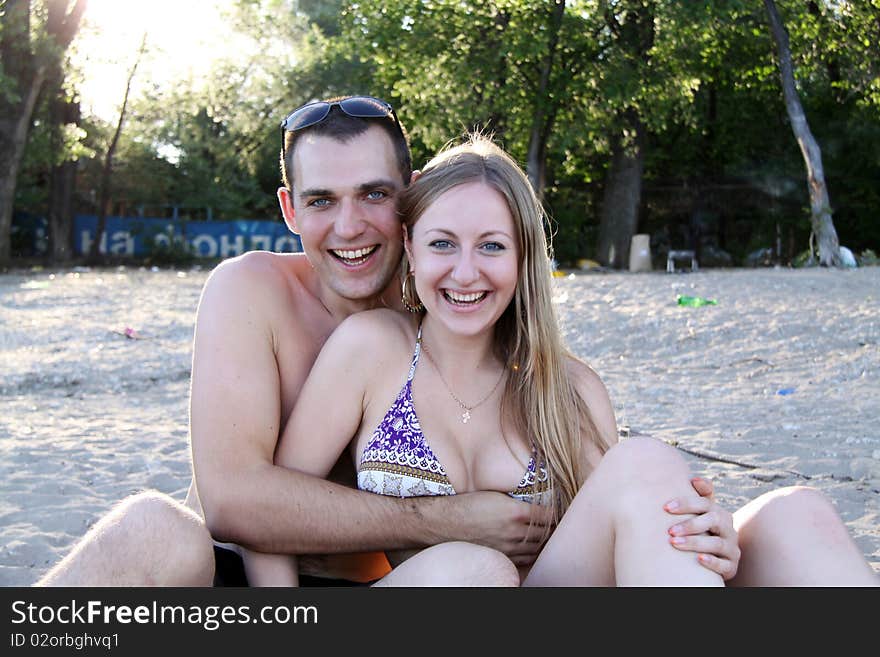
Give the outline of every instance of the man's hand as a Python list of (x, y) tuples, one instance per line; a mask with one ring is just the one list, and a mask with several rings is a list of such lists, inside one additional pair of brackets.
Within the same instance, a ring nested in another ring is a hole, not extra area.
[(533, 563), (543, 546), (547, 527), (552, 519), (548, 508), (537, 504), (531, 504), (514, 499), (503, 493), (483, 491), (456, 495), (456, 518), (446, 539), (462, 540), (483, 545), (504, 552), (516, 566), (527, 566)]
[(703, 566), (729, 580), (735, 576), (740, 558), (737, 533), (734, 528), (732, 515), (714, 501), (714, 490), (710, 481), (697, 476), (690, 481), (700, 497), (692, 497), (671, 500), (664, 505), (664, 509), (671, 514), (697, 514), (695, 517), (673, 525), (669, 530), (671, 544), (679, 550), (698, 552), (698, 560)]

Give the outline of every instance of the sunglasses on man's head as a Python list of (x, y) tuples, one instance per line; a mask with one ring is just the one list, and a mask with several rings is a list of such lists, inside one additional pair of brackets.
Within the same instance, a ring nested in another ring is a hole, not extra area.
[(402, 128), (393, 107), (388, 103), (380, 99), (369, 96), (352, 96), (340, 100), (332, 101), (317, 101), (306, 104), (298, 108), (288, 115), (281, 123), (282, 152), (284, 152), (286, 132), (295, 132), (315, 125), (325, 120), (333, 106), (339, 106), (341, 110), (350, 116), (358, 118), (392, 118), (398, 130), (403, 134)]

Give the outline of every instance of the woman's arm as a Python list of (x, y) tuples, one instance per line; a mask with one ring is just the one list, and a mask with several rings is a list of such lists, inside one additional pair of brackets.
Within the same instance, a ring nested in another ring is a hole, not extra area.
[[(587, 406), (596, 429), (603, 442), (610, 448), (618, 442), (618, 428), (610, 397), (604, 384), (596, 372), (582, 361), (572, 358), (569, 362), (568, 371), (574, 382), (576, 389)], [(583, 447), (584, 455), (588, 472), (597, 466), (602, 457), (602, 453), (592, 441), (585, 440)]]
[(344, 321), (327, 340), (302, 388), (277, 445), (275, 455), (275, 464), (323, 478), (327, 476), (358, 431), (370, 389), (370, 381), (375, 380), (377, 373), (392, 368), (401, 369), (400, 365), (394, 358), (396, 341), (389, 321), (370, 312), (371, 316), (355, 315)]
[[(343, 322), (327, 340), (301, 389), (299, 397), (288, 419), (275, 451), (275, 464), (319, 477), (326, 477), (356, 433), (361, 421), (367, 381), (365, 371), (375, 372), (383, 351), (376, 346), (380, 341), (371, 341), (371, 349), (364, 349), (365, 341), (370, 340), (371, 324), (360, 319)], [(296, 556), (260, 553), (244, 549), (242, 553), (249, 583), (253, 586), (298, 586), (298, 578)]]

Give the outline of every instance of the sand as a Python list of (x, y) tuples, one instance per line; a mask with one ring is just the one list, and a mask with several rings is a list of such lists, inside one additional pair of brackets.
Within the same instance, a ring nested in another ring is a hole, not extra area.
[[(678, 444), (697, 473), (713, 478), (719, 501), (731, 511), (759, 494), (780, 486), (806, 484), (818, 488), (832, 500), (860, 549), (880, 574), (880, 304), (880, 267), (844, 271), (767, 269), (701, 271), (697, 273), (578, 273), (555, 279), (555, 297), (569, 345), (598, 371), (609, 388), (620, 423), (634, 435), (648, 434)], [(13, 271), (0, 278), (0, 586), (30, 585), (64, 554), (89, 526), (126, 495), (155, 488), (182, 500), (191, 477), (187, 425), (192, 330), (199, 295), (208, 269), (179, 270), (122, 269)], [(698, 308), (678, 307), (677, 293), (717, 299), (718, 305)]]

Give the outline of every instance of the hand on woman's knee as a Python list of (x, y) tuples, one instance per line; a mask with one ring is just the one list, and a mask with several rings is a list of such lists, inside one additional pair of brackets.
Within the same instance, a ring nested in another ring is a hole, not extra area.
[[(574, 499), (529, 576), (529, 583), (551, 586), (566, 581), (576, 585), (605, 585), (608, 581), (625, 585), (657, 585), (722, 584), (721, 577), (699, 564), (695, 554), (676, 550), (669, 542), (670, 517), (662, 507), (672, 497), (694, 494), (687, 464), (676, 450), (655, 439), (631, 438), (616, 445), (605, 454)], [(555, 568), (553, 562), (569, 564), (565, 569)], [(684, 515), (677, 520), (686, 520), (692, 516)]]

